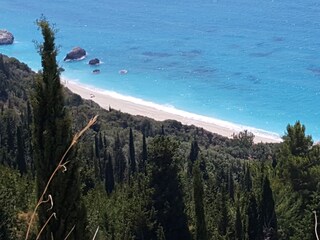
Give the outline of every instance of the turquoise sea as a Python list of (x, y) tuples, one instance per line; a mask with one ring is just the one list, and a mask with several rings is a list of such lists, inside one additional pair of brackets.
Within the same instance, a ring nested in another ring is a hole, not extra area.
[[(315, 140), (320, 140), (320, 0), (177, 0), (98, 0), (94, 1), (48, 0), (2, 0), (0, 11), (0, 29), (7, 29), (15, 35), (15, 43), (10, 46), (0, 46), (1, 53), (18, 58), (36, 70), (40, 68), (40, 60), (33, 41), (41, 41), (41, 36), (34, 21), (44, 14), (50, 22), (55, 23), (58, 30), (56, 42), (60, 47), (59, 61), (61, 66), (66, 69), (63, 76), (100, 88), (189, 112), (261, 129), (283, 135), (287, 124), (299, 120), (306, 125), (307, 133), (312, 135)], [(80, 46), (88, 52), (87, 60), (75, 62), (63, 62), (64, 55), (75, 46)], [(87, 64), (89, 59), (96, 57), (104, 62), (98, 67), (102, 73), (95, 75), (91, 73), (94, 68)], [(118, 73), (120, 69), (128, 69), (128, 74), (122, 76)]]

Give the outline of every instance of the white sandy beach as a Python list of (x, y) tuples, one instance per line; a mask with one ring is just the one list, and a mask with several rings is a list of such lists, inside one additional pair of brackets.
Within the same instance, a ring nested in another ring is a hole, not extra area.
[(134, 115), (139, 115), (148, 117), (160, 121), (171, 119), (179, 121), (183, 124), (201, 127), (207, 130), (230, 138), (234, 133), (238, 133), (240, 131), (247, 130), (254, 133), (255, 137), (255, 142), (280, 142), (281, 138), (276, 134), (270, 133), (262, 130), (244, 126), (237, 125), (232, 123), (216, 119), (198, 115), (175, 109), (171, 107), (168, 107), (156, 104), (131, 97), (121, 95), (114, 92), (103, 90), (81, 84), (72, 80), (64, 79), (62, 82), (73, 92), (79, 94), (82, 98), (93, 100), (103, 108), (108, 109), (110, 108)]

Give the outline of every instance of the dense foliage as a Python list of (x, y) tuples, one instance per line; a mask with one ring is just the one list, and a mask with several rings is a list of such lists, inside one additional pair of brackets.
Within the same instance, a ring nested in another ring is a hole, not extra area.
[[(54, 43), (55, 35), (54, 31), (46, 20), (42, 17), (37, 23), (42, 33), (44, 39), (43, 43), (39, 45), (39, 51), (42, 61), (42, 71), (38, 73), (36, 79), (35, 90), (32, 96), (33, 120), (33, 159), (35, 163), (35, 170), (37, 190), (37, 197), (43, 201), (50, 199), (47, 204), (41, 204), (38, 211), (39, 227), (46, 226), (39, 239), (64, 239), (73, 227), (74, 229), (69, 236), (69, 239), (87, 239), (85, 230), (86, 222), (86, 213), (81, 201), (80, 194), (79, 163), (74, 156), (70, 156), (62, 162), (68, 170), (64, 172), (59, 171), (53, 179), (44, 195), (43, 193), (50, 178), (71, 141), (71, 126), (70, 119), (64, 105), (64, 97), (60, 80), (60, 74), (56, 60), (57, 50)], [(57, 216), (55, 220), (48, 221), (52, 215)]]
[[(69, 118), (63, 120), (57, 128), (70, 124), (73, 133), (82, 128), (92, 116), (99, 114), (99, 122), (86, 132), (71, 160), (77, 163), (80, 173), (71, 167), (67, 175), (57, 175), (58, 182), (65, 181), (66, 187), (79, 177), (80, 185), (78, 194), (73, 186), (67, 189), (51, 190), (59, 194), (55, 199), (74, 199), (84, 203), (86, 210), (80, 211), (83, 217), (76, 217), (75, 226), (82, 226), (84, 233), (82, 239), (91, 239), (98, 227), (97, 239), (315, 239), (313, 211), (320, 212), (320, 147), (313, 144), (312, 137), (305, 134), (305, 126), (299, 122), (288, 126), (282, 143), (276, 144), (253, 143), (254, 136), (248, 132), (242, 132), (229, 139), (193, 126), (186, 126), (174, 120), (159, 122), (140, 116), (133, 116), (110, 109), (106, 111), (93, 102), (85, 100), (63, 88), (56, 94), (42, 94), (51, 87), (45, 88), (45, 83), (39, 84), (44, 78), (45, 71), (35, 74), (24, 64), (0, 54), (0, 239), (24, 239), (28, 220), (39, 196), (37, 192), (39, 171), (39, 144), (49, 144), (52, 151), (41, 157), (43, 161), (52, 161), (43, 167), (41, 174), (50, 175), (58, 156), (51, 160), (51, 154), (68, 146), (67, 138), (57, 137), (52, 145), (42, 138), (55, 136), (45, 136), (50, 130), (37, 132), (39, 127), (57, 117), (39, 116), (45, 111), (49, 111), (49, 107), (43, 108), (31, 103), (31, 96), (36, 96), (46, 102), (60, 108), (58, 112), (69, 112)], [(73, 215), (75, 210), (69, 201), (58, 201), (56, 208), (62, 207)], [(32, 228), (33, 238), (39, 231), (39, 227), (35, 224)], [(58, 66), (49, 65), (49, 71), (57, 71)], [(62, 211), (56, 210), (58, 218), (63, 216)], [(41, 210), (37, 221), (41, 224)], [(39, 140), (31, 142), (32, 137)], [(71, 134), (66, 131), (60, 134)], [(61, 144), (57, 148), (53, 144)]]

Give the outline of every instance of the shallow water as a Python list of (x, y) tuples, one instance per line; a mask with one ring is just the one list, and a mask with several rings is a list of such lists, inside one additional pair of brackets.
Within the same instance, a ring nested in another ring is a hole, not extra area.
[[(0, 52), (16, 57), (30, 65), (34, 69), (40, 69), (40, 61), (32, 40), (42, 40), (34, 22), (42, 13), (59, 28), (56, 41), (60, 48), (59, 62), (66, 70), (64, 77), (76, 79), (83, 83), (164, 105), (207, 116), (283, 134), (287, 124), (299, 120), (306, 125), (308, 133), (313, 135), (314, 139), (320, 140), (320, 111), (318, 105), (320, 101), (320, 23), (318, 19), (320, 11), (320, 2), (316, 0), (277, 1), (255, 0), (216, 0), (170, 1), (138, 0), (98, 1), (92, 2), (80, 0), (75, 4), (72, 0), (60, 1), (39, 1), (31, 0), (26, 3), (16, 0), (5, 0), (0, 11), (0, 28), (5, 28), (14, 33), (16, 41), (13, 46), (0, 46)], [(64, 63), (64, 55), (75, 46), (80, 46), (87, 50), (88, 57), (85, 61)], [(101, 73), (93, 76), (92, 71), (97, 68), (87, 65), (88, 60), (95, 57), (104, 61), (99, 67)], [(120, 69), (127, 69), (128, 73), (124, 76), (119, 74)]]

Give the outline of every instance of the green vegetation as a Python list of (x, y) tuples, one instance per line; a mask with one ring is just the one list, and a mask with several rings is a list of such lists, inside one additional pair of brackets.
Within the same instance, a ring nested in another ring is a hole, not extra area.
[(56, 175), (43, 200), (52, 195), (53, 208), (48, 211), (50, 204), (45, 202), (38, 210), (29, 239), (35, 239), (40, 229), (54, 211), (58, 219), (52, 218), (41, 235), (42, 239), (63, 239), (75, 227), (68, 239), (91, 239), (98, 227), (97, 239), (284, 239), (315, 239), (313, 211), (320, 212), (320, 147), (313, 144), (312, 137), (305, 134), (305, 126), (299, 122), (289, 126), (281, 144), (253, 144), (253, 134), (245, 131), (229, 139), (193, 126), (185, 126), (174, 120), (159, 122), (139, 116), (132, 116), (112, 109), (104, 110), (92, 101), (83, 100), (60, 85), (58, 66), (55, 60), (54, 32), (45, 20), (41, 19), (38, 23), (44, 37), (44, 42), (40, 47), (43, 68), (42, 72), (34, 73), (24, 64), (15, 59), (0, 55), (0, 239), (25, 239), (27, 225), (46, 182), (70, 143), (71, 135), (85, 126), (89, 119), (98, 114), (99, 121), (86, 132), (74, 151), (68, 155), (67, 171)]
[(57, 215), (56, 219), (50, 220), (40, 236), (40, 239), (64, 239), (75, 225), (75, 227), (68, 239), (86, 239), (85, 226), (86, 228), (86, 213), (80, 198), (79, 163), (74, 156), (69, 156), (63, 164), (66, 164), (68, 171), (58, 173), (49, 186), (45, 196), (41, 197), (43, 192), (49, 179), (59, 162), (71, 141), (71, 127), (70, 118), (64, 106), (64, 98), (60, 81), (60, 75), (56, 61), (57, 50), (54, 43), (55, 35), (48, 22), (44, 19), (40, 19), (37, 23), (42, 33), (44, 40), (43, 44), (39, 45), (39, 52), (41, 56), (42, 70), (37, 76), (32, 102), (33, 112), (33, 157), (35, 164), (37, 192), (37, 196), (42, 202), (51, 197), (53, 199), (46, 204), (41, 204), (38, 209), (39, 227), (44, 226), (52, 214)]

